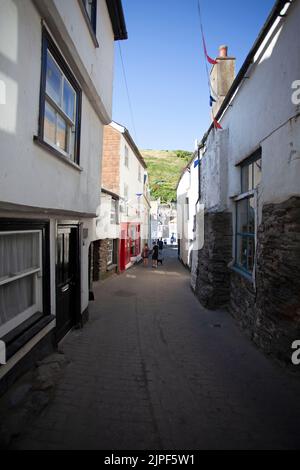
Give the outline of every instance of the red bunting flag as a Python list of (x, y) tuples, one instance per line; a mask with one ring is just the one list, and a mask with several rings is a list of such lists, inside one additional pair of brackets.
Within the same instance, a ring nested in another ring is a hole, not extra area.
[(217, 64), (218, 62), (210, 57), (207, 52), (207, 51), (204, 35), (202, 30), (202, 36), (204, 51), (206, 57), (209, 63), (213, 65)]
[(217, 129), (223, 129), (221, 125), (219, 123), (214, 117), (213, 119), (214, 127)]

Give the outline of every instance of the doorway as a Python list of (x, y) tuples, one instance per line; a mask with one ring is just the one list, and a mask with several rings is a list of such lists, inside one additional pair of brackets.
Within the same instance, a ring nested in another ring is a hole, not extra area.
[(79, 244), (79, 227), (71, 225), (58, 225), (57, 229), (56, 270), (56, 331), (57, 341), (60, 341), (72, 327), (76, 324), (80, 314), (80, 267)]

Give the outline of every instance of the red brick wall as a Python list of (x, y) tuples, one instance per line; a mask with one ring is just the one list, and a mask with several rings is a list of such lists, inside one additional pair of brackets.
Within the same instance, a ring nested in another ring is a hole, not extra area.
[(102, 170), (102, 180), (101, 184), (103, 188), (107, 189), (115, 193), (119, 194), (120, 176), (120, 150), (121, 134), (115, 129), (108, 125), (104, 127), (103, 151)]

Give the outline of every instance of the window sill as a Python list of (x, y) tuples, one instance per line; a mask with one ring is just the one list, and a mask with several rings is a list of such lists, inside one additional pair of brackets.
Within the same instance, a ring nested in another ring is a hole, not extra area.
[(95, 48), (99, 48), (99, 44), (95, 33), (92, 27), (90, 19), (83, 4), (82, 0), (78, 0), (79, 6), (81, 10), (86, 23), (92, 40), (95, 47)]
[(56, 318), (52, 315), (45, 315), (42, 313), (38, 312), (21, 324), (13, 330), (2, 337), (1, 340), (5, 343), (6, 347), (6, 359), (7, 361), (14, 355), (27, 343), (44, 328)]
[(253, 276), (247, 272), (240, 268), (236, 265), (232, 265), (228, 267), (236, 273), (244, 277), (248, 282), (253, 283)]
[(83, 168), (65, 156), (60, 152), (53, 147), (38, 136), (34, 136), (33, 139), (35, 143), (45, 150), (49, 152), (54, 156), (60, 160), (60, 161), (69, 165), (80, 172), (83, 171)]

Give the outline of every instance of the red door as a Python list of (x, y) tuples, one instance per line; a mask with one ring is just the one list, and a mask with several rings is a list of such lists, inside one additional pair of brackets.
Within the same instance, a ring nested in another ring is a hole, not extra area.
[(135, 242), (135, 256), (138, 256), (140, 254), (141, 250), (141, 246), (140, 229), (140, 225), (138, 224), (136, 225)]
[(124, 271), (127, 264), (129, 263), (130, 259), (130, 240), (129, 236), (128, 231), (129, 224), (122, 224), (121, 232), (120, 249), (120, 271)]
[(124, 271), (125, 270), (126, 262), (126, 254), (125, 245), (126, 247), (125, 231), (122, 230), (121, 232), (120, 249), (120, 271)]

